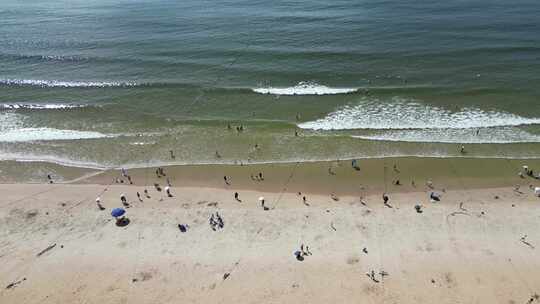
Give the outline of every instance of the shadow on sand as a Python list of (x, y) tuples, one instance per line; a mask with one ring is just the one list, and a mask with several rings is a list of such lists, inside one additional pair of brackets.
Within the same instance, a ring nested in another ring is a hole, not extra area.
[(129, 218), (126, 218), (125, 217), (118, 219), (116, 222), (116, 226), (121, 227), (123, 227), (127, 226), (130, 222)]

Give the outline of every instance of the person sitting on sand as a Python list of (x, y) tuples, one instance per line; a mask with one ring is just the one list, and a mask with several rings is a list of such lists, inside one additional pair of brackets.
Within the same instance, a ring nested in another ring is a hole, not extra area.
[(259, 172), (258, 176), (260, 181), (263, 181), (264, 180), (262, 172)]
[(217, 222), (215, 221), (214, 214), (211, 214), (211, 216), (209, 220), (209, 224), (210, 224), (212, 230), (215, 231), (216, 231)]
[(168, 197), (173, 197), (173, 196), (170, 191), (170, 187), (168, 186), (164, 188), (166, 189), (165, 190)]
[(221, 217), (217, 211), (216, 213), (217, 223), (219, 228), (223, 228), (224, 227), (224, 223), (222, 218)]
[(371, 272), (366, 274), (373, 282), (378, 283), (380, 282), (375, 278), (375, 271), (372, 270)]
[(187, 232), (187, 230), (189, 227), (186, 223), (185, 225), (183, 224), (178, 224), (178, 226), (179, 230), (183, 233)]
[(146, 197), (146, 198), (150, 199), (152, 197), (150, 197), (147, 189), (143, 189), (145, 190), (143, 191)]
[(136, 194), (138, 198), (138, 199), (141, 203), (143, 201), (139, 192), (136, 192)]
[(430, 194), (430, 199), (433, 201), (440, 201), (440, 195), (438, 193), (432, 192)]
[(297, 260), (299, 261), (303, 261), (304, 260), (304, 256), (303, 258), (301, 251), (298, 250), (294, 252), (294, 254)]
[(230, 185), (229, 180), (228, 182), (228, 177), (225, 175), (223, 178), (226, 185)]
[(101, 204), (101, 200), (99, 196), (97, 199), (96, 197), (96, 204), (99, 210), (105, 210), (105, 209)]
[(235, 200), (239, 202), (241, 202), (241, 200), (239, 198), (239, 193), (237, 192), (235, 192), (234, 195)]

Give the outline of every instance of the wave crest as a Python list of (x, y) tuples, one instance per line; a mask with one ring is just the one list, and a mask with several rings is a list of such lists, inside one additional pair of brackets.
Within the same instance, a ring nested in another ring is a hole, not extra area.
[(134, 82), (102, 82), (70, 81), (48, 80), (22, 79), (0, 79), (0, 85), (9, 86), (27, 86), (50, 87), (55, 87), (74, 88), (81, 87), (85, 88), (100, 87), (128, 87), (137, 86), (138, 84)]
[(261, 94), (284, 95), (324, 95), (347, 94), (357, 92), (359, 88), (335, 88), (329, 87), (315, 83), (307, 82), (299, 82), (296, 86), (290, 87), (275, 87), (255, 88), (251, 90), (255, 92)]
[(88, 107), (88, 105), (78, 104), (42, 104), (20, 103), (9, 103), (11, 104), (2, 103), (0, 106), (0, 111), (3, 110), (61, 110), (72, 109), (83, 108)]

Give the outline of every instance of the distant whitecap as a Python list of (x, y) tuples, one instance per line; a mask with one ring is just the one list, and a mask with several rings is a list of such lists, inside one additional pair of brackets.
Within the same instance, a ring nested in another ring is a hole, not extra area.
[(330, 87), (314, 83), (306, 82), (299, 82), (296, 86), (290, 87), (268, 87), (256, 88), (252, 89), (254, 92), (262, 94), (283, 95), (328, 95), (355, 93), (359, 88), (342, 88)]

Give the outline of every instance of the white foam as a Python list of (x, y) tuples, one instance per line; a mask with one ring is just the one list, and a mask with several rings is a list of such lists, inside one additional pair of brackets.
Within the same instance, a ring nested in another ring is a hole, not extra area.
[(43, 110), (70, 109), (87, 107), (87, 105), (67, 104), (41, 104), (19, 103), (14, 103), (8, 104), (2, 103), (4, 104), (0, 104), (0, 110), (16, 110), (20, 109)]
[(540, 135), (532, 134), (516, 127), (500, 127), (498, 128), (485, 128), (479, 129), (477, 135), (476, 130), (464, 129), (429, 129), (419, 130), (415, 129), (411, 130), (393, 130), (377, 131), (368, 135), (354, 135), (351, 137), (363, 139), (382, 141), (409, 142), (444, 143), (479, 144), (495, 143), (498, 144), (521, 143), (540, 143)]
[(395, 129), (459, 129), (482, 128), (505, 126), (516, 126), (536, 124), (540, 124), (540, 118), (528, 118), (509, 113), (483, 110), (475, 108), (465, 108), (455, 112), (439, 107), (422, 104), (415, 101), (395, 98), (390, 103), (379, 100), (365, 100), (360, 104), (352, 106), (346, 106), (318, 120), (301, 123), (297, 126), (304, 129), (325, 130), (380, 129), (390, 130)]
[(50, 128), (23, 128), (19, 129), (12, 129), (0, 132), (0, 142), (24, 142), (39, 141), (62, 140), (67, 140), (90, 139), (113, 137), (113, 135), (102, 134), (102, 133), (90, 131), (65, 130)]
[(131, 86), (135, 86), (138, 84), (131, 82), (95, 82), (73, 81), (47, 80), (23, 79), (0, 79), (0, 85), (29, 86), (52, 87), (67, 87), (65, 88), (74, 87), (112, 87)]
[(305, 82), (299, 82), (296, 86), (290, 87), (274, 87), (256, 88), (252, 89), (254, 92), (262, 94), (285, 95), (322, 95), (345, 94), (352, 93), (358, 91), (358, 88), (334, 88), (321, 85), (315, 83)]
[(2, 112), (4, 113), (0, 113), (0, 132), (2, 132), (6, 130), (9, 130), (18, 128), (22, 128), (25, 120), (25, 116), (16, 113), (10, 112)]

